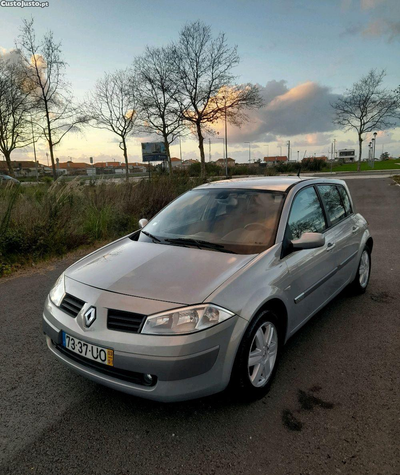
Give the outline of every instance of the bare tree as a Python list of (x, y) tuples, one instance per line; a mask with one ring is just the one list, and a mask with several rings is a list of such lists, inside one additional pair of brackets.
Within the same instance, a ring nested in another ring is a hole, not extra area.
[(23, 87), (23, 81), (24, 75), (22, 74), (21, 65), (9, 60), (0, 57), (0, 150), (5, 157), (10, 176), (14, 176), (13, 166), (11, 160), (11, 154), (15, 149), (26, 147), (32, 143), (31, 122), (32, 103), (30, 99), (30, 91)]
[(70, 131), (79, 131), (79, 125), (87, 122), (86, 117), (80, 113), (80, 109), (73, 104), (72, 97), (69, 86), (65, 81), (65, 69), (67, 65), (61, 55), (61, 43), (55, 43), (52, 31), (46, 34), (41, 42), (37, 42), (32, 18), (30, 21), (24, 20), (19, 39), (17, 44), (22, 58), (26, 66), (26, 74), (25, 85), (30, 91), (36, 110), (42, 115), (37, 123), (40, 127), (49, 147), (54, 179), (58, 178), (57, 174), (54, 156), (54, 149)]
[(138, 102), (136, 92), (136, 80), (129, 70), (119, 70), (114, 73), (106, 74), (102, 79), (97, 82), (94, 92), (90, 94), (85, 106), (86, 115), (92, 120), (93, 127), (110, 131), (117, 135), (120, 138), (119, 147), (123, 152), (126, 169), (126, 178), (129, 178), (127, 139), (133, 133), (138, 122)]
[(357, 133), (359, 146), (359, 155), (357, 169), (359, 172), (362, 158), (362, 143), (366, 134), (378, 130), (388, 129), (397, 125), (400, 114), (400, 99), (398, 94), (381, 87), (385, 76), (385, 70), (380, 71), (372, 70), (366, 76), (361, 78), (358, 82), (354, 83), (351, 89), (347, 90), (344, 96), (339, 98), (332, 106), (335, 111), (335, 116), (334, 123), (346, 130), (350, 130), (354, 129)]
[(213, 38), (210, 27), (197, 21), (185, 26), (181, 32), (178, 42), (172, 46), (173, 59), (176, 81), (179, 86), (176, 98), (179, 103), (181, 117), (190, 124), (198, 138), (201, 163), (201, 176), (205, 177), (204, 132), (208, 126), (216, 122), (226, 115), (231, 121), (236, 116), (236, 123), (240, 122), (239, 112), (245, 108), (259, 107), (262, 103), (256, 86), (235, 86), (231, 89), (234, 79), (231, 69), (239, 63), (239, 58), (236, 47), (228, 47), (225, 35), (221, 34)]
[(172, 51), (170, 47), (164, 48), (155, 48), (147, 47), (143, 56), (136, 59), (135, 64), (135, 68), (137, 76), (138, 92), (142, 113), (144, 126), (144, 130), (152, 132), (162, 136), (167, 153), (169, 170), (172, 174), (172, 167), (170, 151), (170, 145), (179, 137), (183, 134), (184, 127), (176, 98), (179, 91), (179, 83), (175, 81), (174, 70), (174, 64), (172, 60)]

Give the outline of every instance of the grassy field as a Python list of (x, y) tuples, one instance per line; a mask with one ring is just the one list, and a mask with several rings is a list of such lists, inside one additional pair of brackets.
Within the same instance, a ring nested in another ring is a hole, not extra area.
[(160, 177), (135, 183), (105, 183), (89, 186), (77, 180), (64, 183), (45, 184), (28, 186), (8, 186), (0, 188), (0, 276), (9, 274), (16, 268), (56, 256), (61, 256), (82, 246), (91, 245), (97, 242), (110, 241), (138, 229), (138, 220), (142, 218), (150, 218), (178, 195), (200, 184), (200, 179)]
[[(367, 162), (361, 162), (361, 171), (381, 170), (396, 169), (398, 168), (400, 171), (400, 158), (395, 160), (375, 161), (374, 168), (371, 168)], [(346, 164), (335, 166), (333, 166), (332, 171), (334, 172), (338, 172), (357, 171), (357, 163), (346, 163)], [(324, 171), (330, 171), (330, 166), (327, 166)]]

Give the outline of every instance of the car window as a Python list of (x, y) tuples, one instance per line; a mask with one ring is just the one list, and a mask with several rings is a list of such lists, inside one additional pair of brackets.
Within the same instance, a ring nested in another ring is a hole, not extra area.
[(288, 222), (289, 239), (299, 239), (304, 232), (323, 232), (326, 228), (325, 220), (322, 208), (314, 187), (308, 187), (296, 194), (291, 210)]
[(347, 192), (343, 186), (338, 186), (339, 193), (341, 197), (343, 205), (344, 205), (346, 211), (346, 215), (348, 215), (352, 213), (352, 209), (349, 197)]
[[(146, 230), (165, 243), (178, 239), (190, 239), (217, 245), (225, 250), (241, 254), (253, 254), (262, 252), (273, 245), (281, 211), (285, 197), (284, 193), (247, 189), (202, 189), (191, 191), (181, 196), (164, 209), (146, 225)], [(138, 240), (148, 242), (152, 239), (142, 233)]]
[(326, 209), (331, 225), (335, 225), (346, 216), (346, 211), (343, 205), (338, 191), (335, 185), (318, 185), (317, 187), (321, 195), (322, 200)]

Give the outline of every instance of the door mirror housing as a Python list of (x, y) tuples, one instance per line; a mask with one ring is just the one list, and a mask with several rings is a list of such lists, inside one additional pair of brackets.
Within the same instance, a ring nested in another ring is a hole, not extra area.
[(140, 229), (142, 229), (148, 224), (148, 220), (144, 218), (142, 219), (140, 219), (139, 222)]
[(307, 233), (303, 233), (299, 239), (291, 241), (292, 250), (296, 250), (311, 249), (318, 248), (324, 246), (325, 242), (325, 237), (320, 233), (309, 233), (305, 232)]

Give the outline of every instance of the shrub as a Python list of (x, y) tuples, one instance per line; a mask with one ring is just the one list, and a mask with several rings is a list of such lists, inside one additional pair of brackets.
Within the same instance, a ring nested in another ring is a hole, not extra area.
[(177, 196), (201, 183), (200, 179), (185, 177), (170, 177), (160, 176), (149, 181), (97, 184), (93, 186), (75, 180), (68, 182), (22, 187), (17, 187), (0, 189), (0, 274), (8, 272), (11, 267), (21, 263), (34, 261), (52, 256), (62, 255), (82, 245), (91, 244), (97, 241), (112, 240), (127, 234), (138, 228), (138, 219), (143, 218), (150, 218)]

